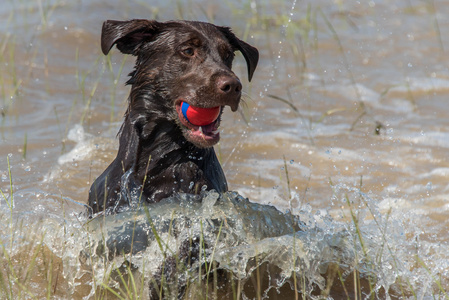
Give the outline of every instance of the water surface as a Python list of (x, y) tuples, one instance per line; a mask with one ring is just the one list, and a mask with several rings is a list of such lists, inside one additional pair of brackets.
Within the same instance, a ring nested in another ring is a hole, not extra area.
[[(43, 298), (49, 291), (61, 298), (80, 298), (92, 295), (91, 280), (83, 279), (78, 254), (86, 238), (76, 234), (84, 225), (83, 212), (89, 186), (114, 157), (117, 146), (116, 135), (121, 124), (129, 89), (123, 85), (133, 64), (133, 57), (124, 57), (115, 49), (107, 60), (101, 53), (99, 43), (101, 24), (107, 19), (154, 18), (165, 20), (181, 18), (208, 21), (232, 27), (235, 33), (260, 49), (261, 59), (252, 82), (247, 82), (245, 64), (241, 54), (236, 57), (234, 69), (244, 84), (245, 98), (240, 113), (225, 112), (221, 127), (222, 139), (216, 149), (231, 188), (254, 203), (274, 205), (278, 210), (300, 216), (310, 234), (302, 236), (311, 245), (330, 245), (325, 236), (349, 235), (353, 253), (344, 259), (354, 260), (347, 270), (376, 274), (378, 291), (405, 286), (402, 297), (443, 298), (448, 286), (448, 245), (449, 112), (447, 104), (449, 93), (448, 48), (449, 4), (443, 1), (379, 1), (357, 2), (321, 1), (208, 2), (78, 1), (66, 2), (54, 1), (7, 1), (0, 9), (0, 62), (1, 68), (0, 187), (2, 191), (0, 210), (2, 215), (1, 242), (8, 255), (1, 258), (5, 261), (20, 260), (39, 245), (42, 235), (44, 249), (37, 252), (52, 258), (55, 267), (45, 276), (21, 277), (29, 286), (29, 293)], [(318, 269), (303, 266), (296, 271), (310, 279), (315, 277), (306, 271)], [(319, 264), (324, 263), (324, 253), (317, 250), (312, 258)], [(14, 197), (14, 209), (10, 210), (7, 203), (11, 194), (10, 181), (11, 177)]]

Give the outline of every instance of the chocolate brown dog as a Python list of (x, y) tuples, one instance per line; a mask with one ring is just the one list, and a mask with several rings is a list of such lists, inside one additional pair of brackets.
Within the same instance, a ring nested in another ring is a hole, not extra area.
[[(91, 187), (89, 194), (89, 204), (94, 214), (103, 210), (107, 213), (118, 212), (128, 207), (136, 206), (139, 201), (153, 203), (179, 192), (197, 194), (203, 189), (221, 192), (227, 191), (227, 182), (213, 148), (220, 138), (218, 130), (223, 109), (228, 105), (233, 112), (237, 110), (240, 102), (242, 85), (231, 69), (235, 51), (240, 51), (247, 62), (249, 81), (256, 68), (259, 56), (257, 49), (237, 38), (229, 28), (217, 26), (208, 23), (189, 21), (178, 21), (160, 22), (149, 20), (109, 21), (103, 23), (101, 42), (102, 51), (106, 55), (115, 44), (122, 53), (136, 56), (135, 67), (127, 83), (131, 86), (128, 108), (119, 135), (119, 149), (116, 158), (106, 170), (96, 180)], [(191, 124), (181, 111), (182, 102), (199, 109), (220, 107), (218, 117), (209, 124), (200, 126)]]

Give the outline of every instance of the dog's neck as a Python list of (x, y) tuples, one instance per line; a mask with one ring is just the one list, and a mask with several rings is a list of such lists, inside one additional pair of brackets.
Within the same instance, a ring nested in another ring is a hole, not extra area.
[(228, 190), (226, 180), (213, 148), (199, 148), (186, 140), (178, 126), (172, 122), (158, 120), (152, 121), (150, 117), (146, 119), (143, 127), (137, 122), (131, 122), (132, 111), (126, 115), (124, 123), (120, 133), (120, 143), (117, 157), (123, 158), (122, 162), (118, 162), (121, 166), (123, 174), (131, 173), (132, 185), (145, 191), (147, 195), (151, 195), (151, 199), (145, 199), (150, 202), (158, 201), (173, 194), (173, 192), (198, 193), (203, 189), (209, 190), (214, 189), (220, 192)]

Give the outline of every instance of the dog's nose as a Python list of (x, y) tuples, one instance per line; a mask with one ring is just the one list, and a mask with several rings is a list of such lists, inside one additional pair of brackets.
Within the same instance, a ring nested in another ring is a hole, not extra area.
[(220, 92), (231, 95), (234, 94), (238, 94), (240, 93), (242, 89), (242, 85), (238, 79), (234, 77), (228, 76), (221, 76), (217, 81), (217, 85), (219, 89)]
[(218, 91), (222, 96), (229, 97), (226, 102), (230, 106), (232, 111), (236, 111), (238, 109), (238, 105), (240, 100), (242, 85), (238, 78), (230, 76), (220, 76), (217, 81), (217, 85)]

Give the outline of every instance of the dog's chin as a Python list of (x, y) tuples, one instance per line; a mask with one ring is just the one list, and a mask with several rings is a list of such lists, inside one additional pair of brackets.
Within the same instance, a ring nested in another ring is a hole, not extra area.
[(213, 134), (206, 134), (200, 130), (183, 129), (183, 134), (187, 141), (191, 142), (193, 144), (199, 148), (208, 148), (212, 147), (216, 144), (217, 144), (220, 138), (220, 136), (219, 132), (217, 132)]
[(212, 147), (219, 142), (220, 138), (219, 128), (222, 111), (221, 108), (220, 114), (217, 119), (213, 122), (207, 125), (199, 126), (191, 124), (188, 120), (186, 120), (181, 111), (179, 105), (177, 105), (176, 108), (180, 125), (183, 135), (186, 139), (188, 141), (200, 148), (208, 148)]

